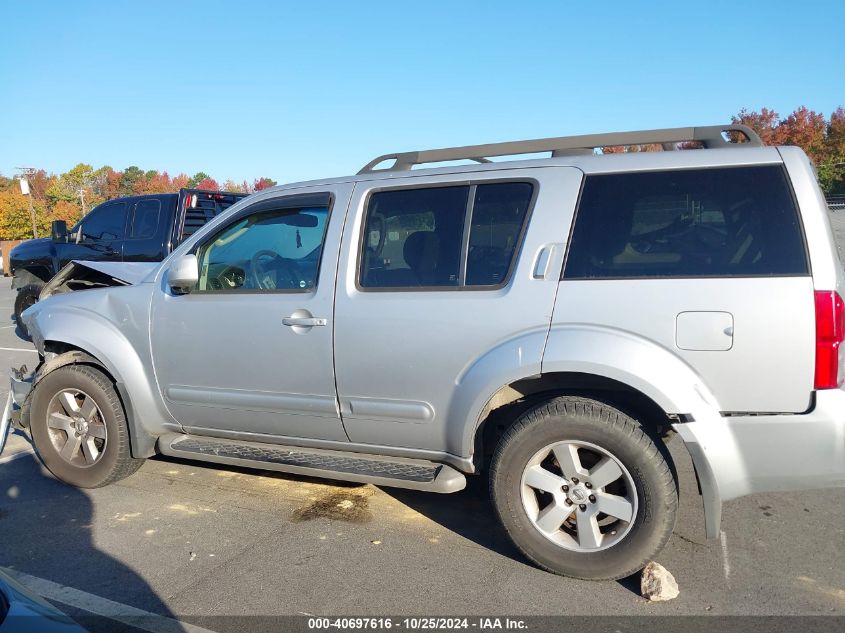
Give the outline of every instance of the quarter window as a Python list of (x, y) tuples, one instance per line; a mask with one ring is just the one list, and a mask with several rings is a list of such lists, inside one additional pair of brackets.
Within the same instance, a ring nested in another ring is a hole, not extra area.
[(498, 183), (478, 186), (473, 204), (466, 272), (466, 285), (496, 286), (502, 283), (506, 277), (519, 241), (532, 194), (532, 186), (528, 183)]
[(160, 201), (156, 199), (141, 200), (135, 205), (132, 217), (129, 234), (129, 238), (134, 239), (145, 239), (152, 238), (155, 234), (158, 228), (161, 205)]
[(807, 275), (808, 268), (802, 232), (792, 195), (782, 168), (775, 166), (746, 167), (587, 176), (576, 218), (563, 278), (575, 279), (598, 278), (750, 276)]
[(266, 209), (244, 217), (219, 232), (198, 250), (200, 276), (198, 287), (199, 291), (286, 291), (290, 292), (307, 291), (316, 287), (319, 267), (329, 211), (328, 207)]
[(530, 183), (510, 182), (464, 186), (419, 188), (377, 192), (371, 196), (367, 207), (359, 282), (362, 288), (382, 288), (496, 287), (505, 282), (521, 237), (533, 190)]

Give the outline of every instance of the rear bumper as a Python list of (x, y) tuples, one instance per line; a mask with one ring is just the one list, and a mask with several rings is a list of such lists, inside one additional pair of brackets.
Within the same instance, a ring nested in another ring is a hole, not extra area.
[(824, 390), (816, 393), (815, 407), (810, 413), (797, 415), (764, 415), (734, 416), (672, 425), (686, 444), (695, 466), (704, 499), (707, 536), (718, 536), (722, 502), (757, 492), (788, 491), (845, 486), (845, 390)]

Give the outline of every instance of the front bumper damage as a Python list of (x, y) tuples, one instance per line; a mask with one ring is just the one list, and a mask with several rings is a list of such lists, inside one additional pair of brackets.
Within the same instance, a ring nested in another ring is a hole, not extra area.
[(9, 392), (0, 422), (0, 454), (1, 456), (12, 428), (24, 428), (24, 421), (22, 417), (23, 407), (31, 391), (33, 382), (34, 372), (30, 372), (25, 365), (18, 369), (12, 368), (11, 371)]

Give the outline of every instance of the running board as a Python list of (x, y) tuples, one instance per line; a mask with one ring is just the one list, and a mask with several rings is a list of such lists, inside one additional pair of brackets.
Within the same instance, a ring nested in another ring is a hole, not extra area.
[(450, 466), (424, 460), (382, 456), (370, 454), (295, 447), (182, 434), (167, 434), (158, 439), (158, 449), (164, 455), (202, 461), (298, 474), (314, 477), (366, 483), (377, 485), (446, 493), (462, 490), (466, 485), (465, 475)]

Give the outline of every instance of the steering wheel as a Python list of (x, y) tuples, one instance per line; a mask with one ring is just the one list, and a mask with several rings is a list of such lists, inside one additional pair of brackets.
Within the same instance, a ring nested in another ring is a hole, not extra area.
[[(283, 257), (274, 251), (265, 249), (257, 251), (250, 259), (250, 272), (256, 288), (263, 289), (288, 288), (300, 288), (302, 280), (297, 265), (290, 260)], [(266, 258), (270, 258), (270, 263), (261, 260)], [(275, 272), (275, 276), (269, 274), (271, 270)]]

